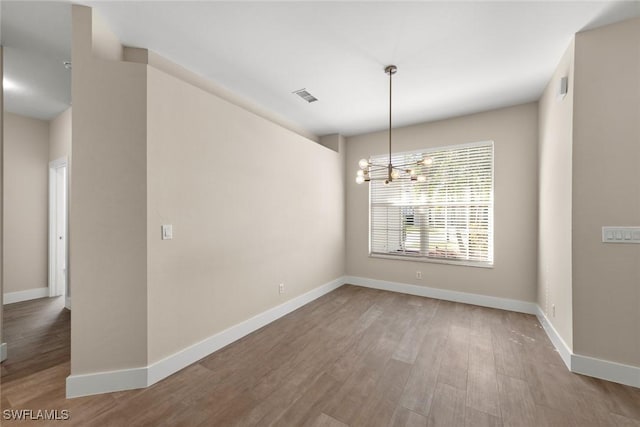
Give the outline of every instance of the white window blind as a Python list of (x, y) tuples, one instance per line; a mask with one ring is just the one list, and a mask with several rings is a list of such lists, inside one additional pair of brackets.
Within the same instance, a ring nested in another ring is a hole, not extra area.
[[(406, 181), (394, 181), (387, 185), (381, 180), (371, 179), (370, 184), (370, 255), (377, 255), (446, 260), (466, 264), (493, 265), (493, 141), (392, 154), (393, 164), (408, 164), (429, 156), (434, 160), (427, 172), (426, 182)], [(382, 163), (388, 163), (388, 155), (373, 156), (372, 159)], [(385, 170), (372, 173), (372, 178), (384, 178)]]

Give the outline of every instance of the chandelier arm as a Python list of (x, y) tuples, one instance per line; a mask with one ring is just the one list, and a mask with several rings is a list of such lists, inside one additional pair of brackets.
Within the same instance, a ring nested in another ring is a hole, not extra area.
[[(400, 167), (411, 166), (421, 167), (425, 166), (423, 165), (417, 161), (413, 160), (415, 161), (410, 161), (398, 163), (395, 163), (391, 166), (395, 169)], [(378, 167), (382, 167), (387, 168), (388, 166), (387, 164), (375, 163), (370, 163), (369, 167), (373, 166)]]
[[(394, 181), (417, 181), (412, 179), (408, 176), (400, 176), (396, 178), (394, 178)], [(385, 177), (371, 177), (367, 180), (372, 181), (387, 181), (389, 180)]]
[(410, 162), (408, 163), (402, 163), (393, 165), (393, 169), (404, 170), (408, 167), (421, 167), (423, 166), (415, 162)]

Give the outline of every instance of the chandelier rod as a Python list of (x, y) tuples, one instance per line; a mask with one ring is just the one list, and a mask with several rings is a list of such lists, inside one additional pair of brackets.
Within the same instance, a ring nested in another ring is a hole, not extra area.
[(389, 168), (392, 164), (392, 76), (393, 74), (391, 69), (389, 69), (389, 130), (388, 134), (389, 150)]
[(397, 67), (394, 65), (390, 65), (385, 68), (385, 72), (389, 75), (389, 125), (388, 138), (389, 152), (388, 175), (388, 180), (392, 182), (392, 171), (393, 167), (392, 162), (392, 78), (393, 74), (397, 71)]

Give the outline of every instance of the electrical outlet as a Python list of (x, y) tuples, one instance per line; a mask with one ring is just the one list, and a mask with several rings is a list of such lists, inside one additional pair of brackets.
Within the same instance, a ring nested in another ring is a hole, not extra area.
[(552, 315), (555, 319), (556, 313), (556, 309), (555, 304), (552, 304)]
[(420, 271), (416, 271), (416, 279), (421, 279), (422, 277), (422, 272)]
[(285, 288), (283, 283), (282, 283), (280, 284), (279, 285), (279, 294), (283, 294), (285, 292)]

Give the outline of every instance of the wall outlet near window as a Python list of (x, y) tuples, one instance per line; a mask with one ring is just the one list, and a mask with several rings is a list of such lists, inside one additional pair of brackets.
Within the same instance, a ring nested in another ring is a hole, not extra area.
[(416, 279), (422, 279), (422, 272), (420, 271), (416, 271)]
[(285, 292), (285, 288), (283, 283), (282, 283), (280, 284), (279, 285), (279, 294), (283, 294)]

